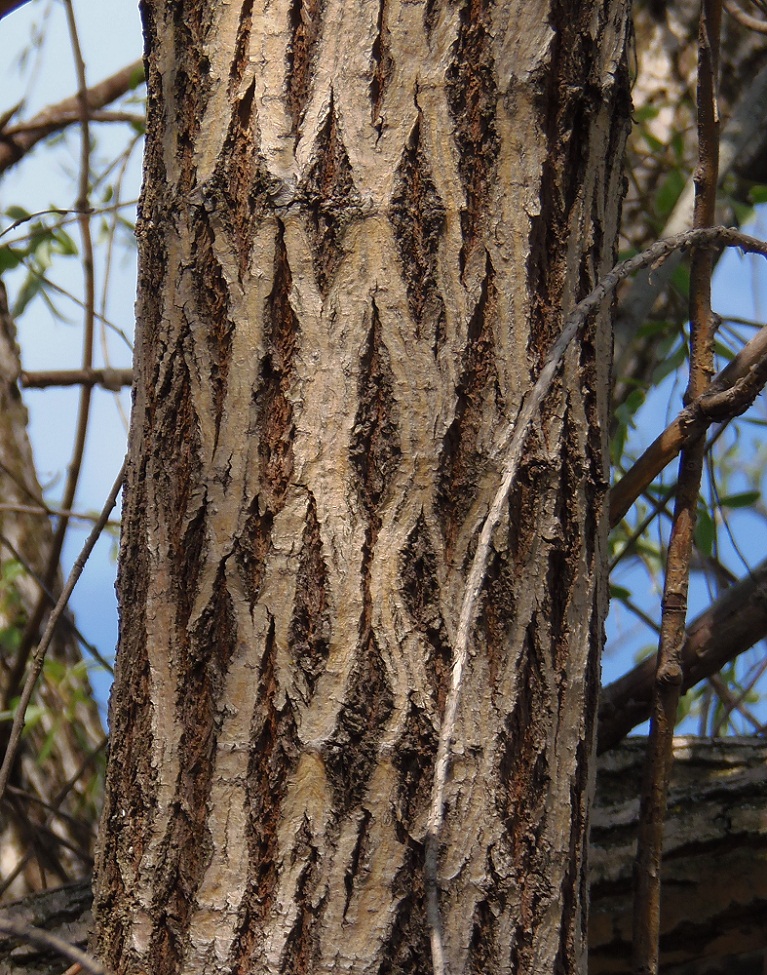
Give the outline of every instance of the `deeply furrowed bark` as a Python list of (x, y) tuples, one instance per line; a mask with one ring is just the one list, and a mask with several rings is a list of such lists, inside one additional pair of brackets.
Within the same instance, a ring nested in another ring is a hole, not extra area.
[[(476, 533), (498, 483), (500, 428), (513, 419), (567, 313), (613, 263), (627, 110), (625, 4), (424, 3), (243, 0), (227, 3), (143, 3), (148, 59), (148, 143), (139, 224), (140, 258), (135, 402), (120, 570), (121, 639), (111, 717), (112, 743), (96, 896), (100, 952), (113, 972), (430, 972), (423, 890), (423, 837), (454, 632)], [(583, 968), (586, 901), (584, 851), (605, 589), (605, 439), (610, 337), (604, 313), (583, 334), (532, 438), (499, 535), (462, 696), (440, 859), (440, 898), (450, 972), (574, 972)]]

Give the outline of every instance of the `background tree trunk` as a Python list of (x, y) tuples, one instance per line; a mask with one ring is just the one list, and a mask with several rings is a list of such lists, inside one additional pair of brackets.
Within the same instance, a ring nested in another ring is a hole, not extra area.
[[(661, 970), (669, 975), (698, 972), (762, 972), (767, 945), (767, 823), (765, 819), (767, 743), (755, 739), (735, 738), (714, 741), (680, 737), (674, 741), (674, 769), (670, 786), (665, 824), (662, 874), (660, 960)], [(639, 806), (638, 792), (647, 740), (631, 738), (601, 758), (590, 841), (591, 909), (589, 932), (589, 975), (615, 975), (631, 972), (632, 870), (635, 855)]]
[[(71, 620), (63, 618), (49, 650), (47, 665), (32, 702), (38, 717), (29, 721), (0, 812), (0, 898), (6, 900), (90, 874), (102, 783), (104, 734)], [(0, 707), (9, 712), (23, 685), (27, 661), (19, 656), (22, 637), (40, 598), (40, 580), (45, 580), (53, 538), (50, 522), (42, 510), (36, 515), (18, 508), (44, 507), (27, 432), (27, 416), (17, 383), (20, 367), (14, 324), (9, 313), (4, 286), (0, 283), (0, 500), (4, 508), (0, 509)], [(57, 568), (45, 581), (55, 599), (61, 591)], [(10, 724), (0, 725), (0, 754), (4, 754)]]
[[(625, 3), (399, 3), (392, 0), (190, 3), (143, 3), (148, 59), (148, 134), (139, 222), (140, 259), (135, 395), (120, 572), (121, 638), (111, 715), (112, 741), (95, 902), (100, 952), (113, 972), (431, 972), (423, 889), (423, 838), (457, 619), (477, 530), (499, 483), (502, 429), (513, 420), (568, 311), (614, 263), (628, 107)], [(585, 841), (606, 584), (604, 495), (610, 328), (604, 311), (574, 347), (530, 441), (495, 549), (460, 705), (440, 860), (440, 898), (450, 972), (575, 972), (585, 966)]]

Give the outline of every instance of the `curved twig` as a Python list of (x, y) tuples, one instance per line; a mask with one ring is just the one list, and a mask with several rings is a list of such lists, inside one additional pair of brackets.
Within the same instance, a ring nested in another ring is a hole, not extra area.
[(85, 952), (56, 935), (21, 920), (13, 920), (0, 918), (0, 933), (44, 949), (51, 949), (81, 967), (82, 971), (90, 975), (106, 975), (106, 970), (93, 958)]

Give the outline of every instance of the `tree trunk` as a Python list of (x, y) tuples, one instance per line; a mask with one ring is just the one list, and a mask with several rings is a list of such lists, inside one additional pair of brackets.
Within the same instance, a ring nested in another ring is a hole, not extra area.
[[(627, 118), (626, 3), (461, 3), (307, 0), (162, 3), (143, 3), (149, 90), (148, 136), (138, 230), (140, 250), (136, 383), (120, 572), (121, 639), (111, 713), (112, 740), (95, 900), (99, 950), (113, 973), (431, 972), (424, 901), (424, 839), (441, 718), (450, 684), (453, 640), (476, 535), (500, 480), (503, 429), (513, 420), (568, 312), (614, 263)], [(585, 966), (585, 851), (602, 628), (605, 606), (605, 440), (610, 353), (609, 317), (605, 311), (581, 335), (531, 437), (493, 553), (460, 701), (439, 858), (439, 897), (449, 972), (576, 972)]]

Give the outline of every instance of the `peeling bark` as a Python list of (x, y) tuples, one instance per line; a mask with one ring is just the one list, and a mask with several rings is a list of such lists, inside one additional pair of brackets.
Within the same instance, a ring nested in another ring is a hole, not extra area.
[[(121, 639), (111, 717), (113, 740), (96, 889), (99, 949), (112, 972), (430, 972), (423, 885), (424, 829), (454, 632), (475, 537), (499, 478), (499, 432), (515, 415), (567, 313), (613, 263), (621, 192), (620, 164), (628, 117), (625, 4), (497, 3), (475, 0), (445, 4), (287, 0), (165, 4), (143, 3), (149, 79), (148, 135), (138, 229), (140, 253), (136, 386), (120, 571)], [(493, 559), (460, 710), (439, 876), (450, 972), (577, 972), (585, 961), (585, 838), (605, 590), (605, 439), (610, 350), (609, 318), (605, 312), (586, 327), (531, 439)]]

